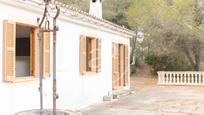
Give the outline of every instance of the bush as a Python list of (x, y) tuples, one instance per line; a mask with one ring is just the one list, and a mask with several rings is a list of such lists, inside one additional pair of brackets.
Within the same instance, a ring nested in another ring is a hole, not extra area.
[(187, 71), (192, 70), (192, 66), (189, 64), (188, 63), (183, 56), (176, 54), (171, 54), (161, 55), (157, 55), (153, 53), (151, 53), (146, 56), (145, 57), (145, 62), (152, 67), (152, 68), (154, 72), (161, 71)]

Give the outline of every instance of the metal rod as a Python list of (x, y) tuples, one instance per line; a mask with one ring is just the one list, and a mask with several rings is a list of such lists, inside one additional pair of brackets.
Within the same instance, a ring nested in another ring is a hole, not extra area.
[(57, 109), (56, 104), (56, 99), (58, 99), (57, 88), (56, 72), (56, 47), (57, 41), (56, 37), (57, 39), (57, 34), (58, 28), (56, 24), (56, 20), (59, 15), (60, 11), (60, 10), (56, 5), (57, 12), (55, 16), (54, 18), (53, 16), (53, 115), (56, 115), (56, 107)]
[(43, 109), (43, 50), (42, 52), (43, 48), (43, 37), (42, 32), (40, 32), (39, 45), (39, 68), (40, 72), (39, 70), (40, 76), (40, 108), (42, 112)]
[(41, 21), (39, 17), (37, 20), (39, 33), (38, 31), (39, 50), (39, 76), (40, 74), (39, 79), (40, 77), (39, 81), (39, 85), (40, 97), (40, 110), (41, 110), (40, 114), (42, 114), (43, 108), (43, 32), (44, 34), (42, 27), (42, 25), (45, 20), (45, 19), (47, 12), (47, 2), (46, 4), (43, 15)]
[(53, 30), (54, 28), (53, 35), (53, 115), (56, 115), (56, 98), (57, 100), (56, 87), (57, 83), (56, 78), (56, 33), (57, 35), (56, 30), (57, 32), (56, 25), (56, 19), (54, 19), (53, 22)]
[(41, 109), (40, 115), (42, 113), (43, 107), (43, 82), (42, 78), (43, 74), (42, 67), (42, 52), (43, 54), (42, 49), (43, 45), (42, 42), (43, 44), (42, 40), (43, 38), (42, 37), (42, 33), (43, 33), (41, 29), (41, 25), (39, 21), (40, 21), (39, 17), (37, 20), (39, 26), (38, 27), (39, 30), (38, 35), (39, 50), (39, 73), (40, 77), (39, 75), (40, 80), (39, 78), (39, 84), (40, 98), (40, 111)]

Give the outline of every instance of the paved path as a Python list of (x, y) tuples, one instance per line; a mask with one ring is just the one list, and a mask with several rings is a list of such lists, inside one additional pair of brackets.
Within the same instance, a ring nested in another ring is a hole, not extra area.
[(200, 87), (201, 88), (189, 87), (153, 87), (149, 88), (146, 88), (139, 91), (134, 94), (124, 97), (118, 100), (116, 100), (112, 102), (104, 102), (100, 104), (91, 106), (86, 108), (82, 111), (83, 115), (163, 115), (204, 115), (204, 88)]
[(90, 106), (80, 111), (85, 115), (204, 115), (204, 86), (185, 87), (183, 86), (157, 86), (156, 83), (156, 79), (152, 77), (148, 77), (143, 74), (144, 75), (136, 76), (131, 78), (131, 89), (135, 91), (135, 93), (121, 98), (119, 100), (115, 100), (111, 102), (102, 102), (102, 103)]

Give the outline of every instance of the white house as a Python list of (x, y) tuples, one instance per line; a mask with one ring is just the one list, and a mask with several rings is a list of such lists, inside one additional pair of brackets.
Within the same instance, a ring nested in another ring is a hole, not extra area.
[[(129, 39), (133, 37), (135, 32), (102, 19), (101, 0), (91, 0), (90, 14), (64, 4), (56, 2), (61, 8), (60, 16), (57, 22), (59, 29), (57, 36), (57, 91), (59, 98), (57, 101), (57, 109), (66, 109), (76, 110), (94, 103), (102, 101), (103, 97), (111, 94), (113, 90), (128, 89), (130, 84), (129, 75)], [(43, 0), (0, 0), (0, 49), (0, 97), (0, 115), (11, 115), (19, 111), (34, 109), (39, 109), (40, 105), (39, 80), (39, 46), (37, 34), (38, 33), (37, 22), (37, 18), (41, 18), (44, 8)], [(52, 45), (52, 34), (46, 33), (44, 35), (43, 58), (43, 84), (44, 108), (52, 108)]]

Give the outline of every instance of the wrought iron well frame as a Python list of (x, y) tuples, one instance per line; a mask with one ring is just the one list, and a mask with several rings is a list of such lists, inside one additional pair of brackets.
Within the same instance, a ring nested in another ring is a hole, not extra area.
[[(45, 7), (43, 15), (41, 19), (39, 17), (37, 20), (38, 24), (38, 28), (39, 32), (38, 31), (39, 48), (39, 62), (40, 68), (39, 66), (40, 78), (39, 82), (40, 100), (40, 109), (42, 112), (43, 108), (43, 38), (43, 33), (46, 32), (52, 32), (53, 34), (53, 89), (52, 87), (53, 93), (53, 115), (56, 115), (56, 99), (58, 98), (57, 89), (56, 69), (56, 46), (57, 36), (57, 32), (59, 29), (57, 25), (56, 26), (56, 21), (59, 16), (60, 12), (60, 8), (55, 4), (55, 0), (44, 0), (45, 4)], [(51, 4), (55, 7), (50, 8), (51, 10), (55, 10), (54, 15), (51, 15), (51, 13), (53, 12), (48, 9), (50, 4)], [(50, 29), (50, 18), (52, 18), (53, 23), (53, 27), (54, 28)], [(45, 25), (44, 27), (42, 26), (43, 24)]]

